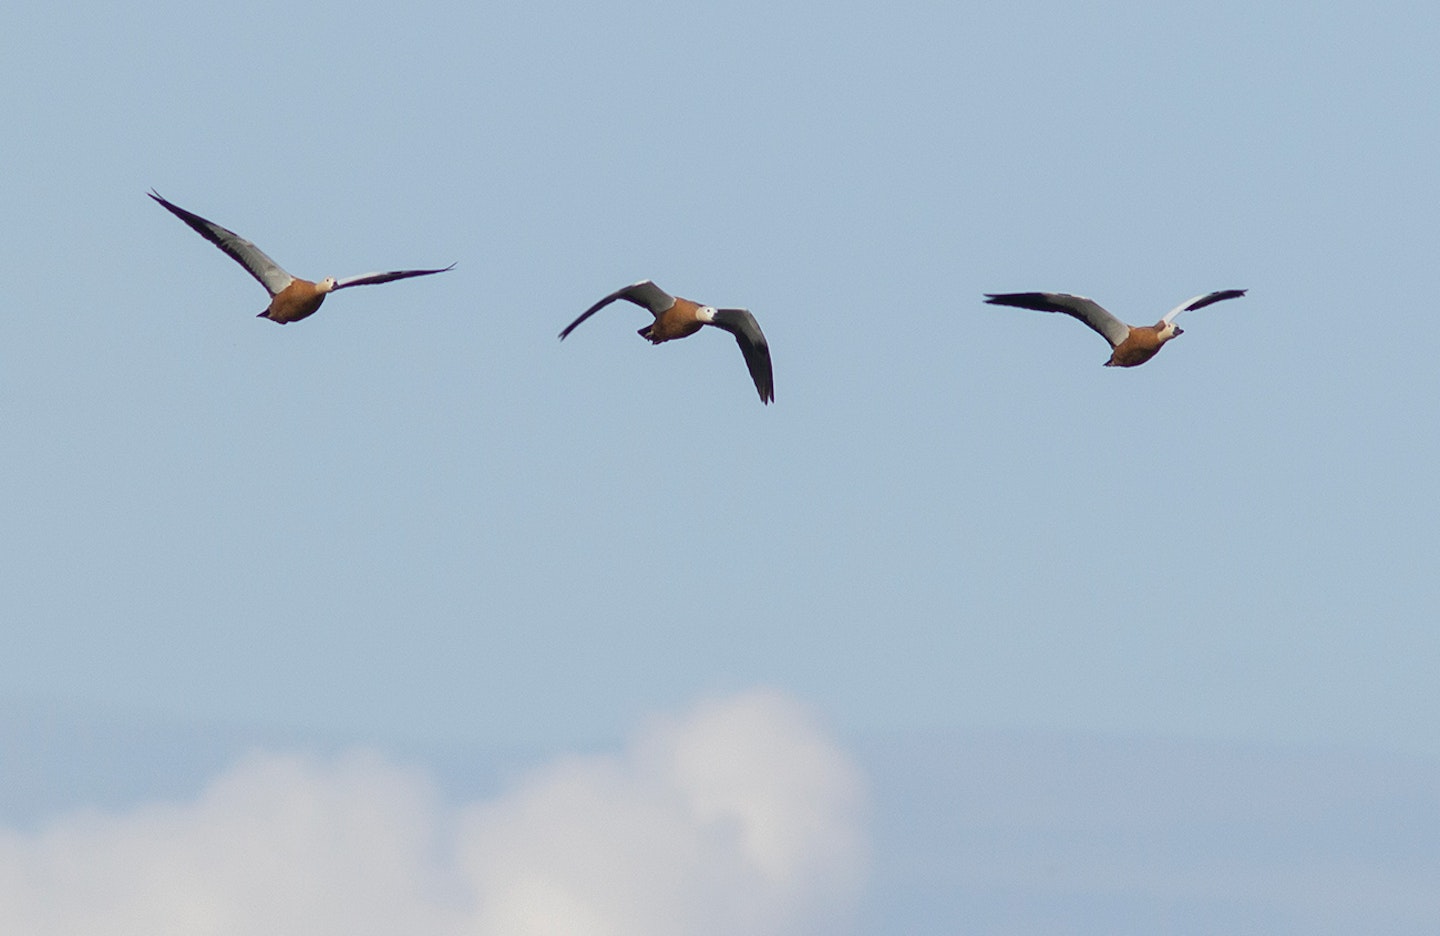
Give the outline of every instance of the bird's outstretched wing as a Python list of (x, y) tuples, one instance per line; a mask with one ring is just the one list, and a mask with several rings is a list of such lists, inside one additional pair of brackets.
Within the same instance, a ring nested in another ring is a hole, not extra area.
[(658, 315), (674, 306), (675, 298), (657, 286), (650, 280), (643, 280), (620, 289), (599, 300), (560, 332), (559, 336), (562, 340), (584, 321), (600, 309), (618, 300), (623, 299), (648, 309), (654, 315)]
[(774, 400), (772, 363), (766, 338), (753, 314), (744, 309), (716, 309), (712, 324), (730, 332), (735, 336), (762, 402), (767, 404)]
[(1245, 295), (1248, 290), (1240, 289), (1233, 289), (1213, 292), (1195, 297), (1178, 306), (1165, 315), (1162, 321), (1169, 324), (1182, 312), (1195, 310), (1217, 302), (1241, 297)]
[(169, 202), (152, 190), (148, 195), (240, 264), (265, 287), (272, 297), (294, 282), (295, 278), (251, 242), (220, 225), (192, 213)]
[(1125, 340), (1129, 334), (1130, 327), (1092, 300), (1084, 297), (1067, 294), (1054, 293), (1029, 292), (1008, 294), (986, 294), (986, 303), (1049, 312), (1060, 312), (1074, 317), (1083, 322), (1107, 340), (1113, 348)]
[(442, 273), (452, 270), (456, 264), (452, 263), (449, 267), (437, 269), (396, 271), (371, 273), (348, 277), (337, 281), (332, 291), (355, 286), (368, 285), (388, 282), (400, 279)]

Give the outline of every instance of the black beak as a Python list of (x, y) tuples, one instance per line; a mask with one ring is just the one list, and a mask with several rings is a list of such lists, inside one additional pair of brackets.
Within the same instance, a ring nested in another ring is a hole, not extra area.
[(1184, 334), (1184, 330), (1178, 327), (1176, 327), (1174, 331), (1174, 336), (1178, 336)]

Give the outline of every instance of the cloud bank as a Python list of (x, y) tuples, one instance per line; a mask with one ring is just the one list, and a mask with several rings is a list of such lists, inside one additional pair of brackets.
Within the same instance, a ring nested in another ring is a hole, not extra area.
[(154, 804), (119, 815), (75, 813), (31, 835), (0, 830), (0, 932), (39, 936), (326, 936), (429, 936), (686, 936), (832, 933), (844, 927), (863, 883), (865, 860), (864, 794), (859, 772), (799, 705), (777, 692), (758, 691), (703, 705), (680, 717), (653, 719), (619, 754), (566, 758), (520, 778), (507, 793), (459, 806), (443, 802), (426, 774), (362, 752), (331, 761), (292, 755), (257, 754), (232, 767), (192, 802)]

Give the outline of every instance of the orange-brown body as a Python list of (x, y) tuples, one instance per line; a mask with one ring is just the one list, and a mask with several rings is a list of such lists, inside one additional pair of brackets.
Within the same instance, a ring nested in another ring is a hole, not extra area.
[(657, 315), (654, 323), (639, 330), (639, 334), (655, 344), (690, 336), (700, 330), (705, 322), (698, 315), (701, 305), (687, 299), (675, 297), (674, 305)]
[(318, 283), (296, 278), (279, 293), (275, 295), (267, 309), (259, 315), (281, 324), (299, 321), (315, 313), (320, 307), (330, 289), (326, 282)]
[(1105, 366), (1130, 367), (1141, 365), (1151, 359), (1178, 331), (1162, 321), (1155, 326), (1131, 326), (1127, 338), (1114, 348), (1110, 359)]

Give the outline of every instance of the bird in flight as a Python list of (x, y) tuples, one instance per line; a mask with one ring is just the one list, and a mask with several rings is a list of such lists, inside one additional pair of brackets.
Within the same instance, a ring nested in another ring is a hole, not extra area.
[(1049, 312), (1060, 312), (1078, 319), (1097, 332), (1109, 342), (1113, 350), (1105, 366), (1131, 367), (1140, 365), (1151, 359), (1167, 342), (1185, 332), (1173, 323), (1179, 313), (1199, 309), (1217, 302), (1244, 296), (1247, 290), (1233, 289), (1213, 292), (1192, 298), (1168, 312), (1155, 326), (1131, 326), (1120, 320), (1091, 299), (1068, 294), (1032, 292), (1022, 293), (986, 294), (986, 303)]
[(339, 279), (328, 277), (318, 282), (297, 278), (286, 271), (251, 242), (223, 227), (173, 204), (152, 190), (148, 195), (237, 262), (265, 287), (272, 298), (268, 307), (257, 316), (282, 324), (298, 321), (315, 313), (328, 293), (348, 287), (384, 283), (394, 280), (445, 272), (453, 268), (454, 264), (442, 269), (408, 270), (373, 273)]
[(650, 280), (643, 280), (613, 292), (597, 302), (561, 331), (559, 337), (563, 340), (580, 324), (603, 307), (622, 299), (647, 309), (655, 318), (654, 322), (639, 330), (638, 334), (655, 344), (690, 336), (706, 324), (726, 330), (735, 336), (762, 402), (767, 404), (774, 399), (772, 364), (767, 341), (755, 317), (746, 309), (719, 309), (668, 294)]

